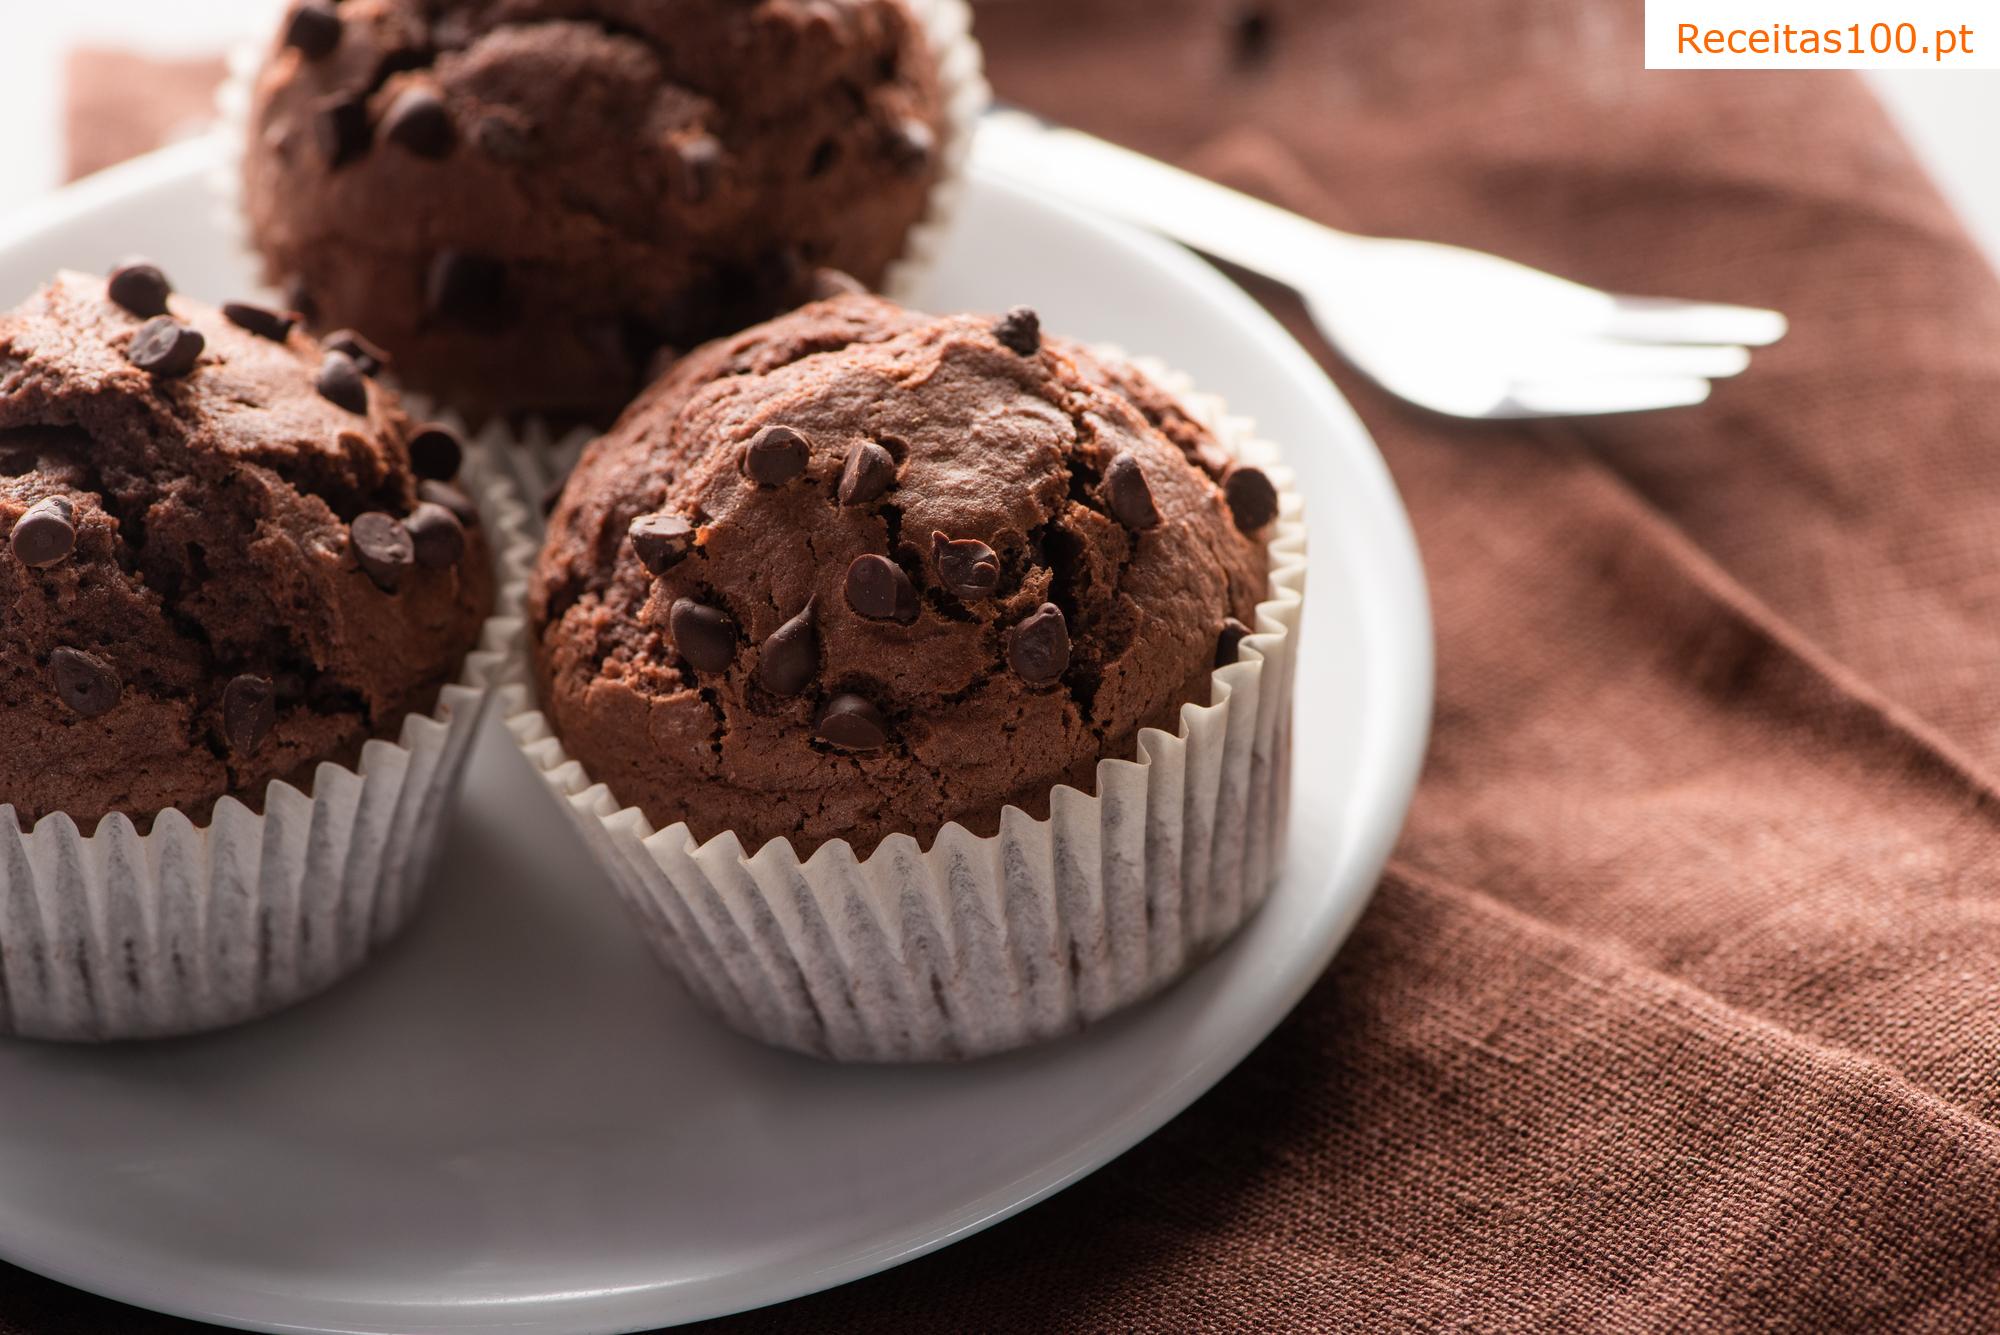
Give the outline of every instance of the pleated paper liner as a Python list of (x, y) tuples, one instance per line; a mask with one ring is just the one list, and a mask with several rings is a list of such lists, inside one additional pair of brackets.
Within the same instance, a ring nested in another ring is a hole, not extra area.
[(468, 450), (459, 481), (477, 501), (496, 574), (496, 607), (455, 681), (443, 688), (432, 711), (406, 717), (396, 739), (365, 742), (356, 768), (322, 762), (306, 792), (282, 780), (267, 785), (261, 815), (231, 796), (217, 802), (205, 826), (170, 808), (142, 835), (124, 814), (107, 815), (87, 837), (65, 813), (49, 814), (23, 833), (12, 805), (0, 806), (0, 1034), (79, 1042), (192, 1034), (259, 1018), (316, 994), (356, 970), (411, 919), (437, 857), (447, 816), (475, 733), (493, 690), (520, 678), (524, 585), (536, 551), (529, 514), (507, 474), (487, 462), (497, 445), (489, 440)]
[(1274, 448), (1162, 367), (1140, 364), (1213, 427), (1230, 452), (1267, 470), (1279, 488), (1282, 508), (1268, 547), (1270, 586), (1237, 662), (1215, 671), (1210, 704), (1182, 708), (1178, 734), (1142, 729), (1135, 758), (1101, 761), (1094, 795), (1058, 786), (1044, 820), (1010, 807), (991, 838), (948, 824), (926, 852), (912, 835), (893, 835), (862, 860), (844, 840), (825, 844), (803, 863), (782, 839), (749, 856), (732, 832), (698, 844), (683, 823), (659, 831), (590, 776), (553, 734), (524, 682), (502, 693), (509, 728), (617, 886), (647, 938), (703, 1006), (749, 1036), (796, 1051), (841, 1061), (910, 1061), (973, 1058), (1064, 1035), (1161, 990), (1215, 950), (1261, 905), (1282, 864), (1288, 810), (1293, 679), (1306, 565), (1301, 506)]

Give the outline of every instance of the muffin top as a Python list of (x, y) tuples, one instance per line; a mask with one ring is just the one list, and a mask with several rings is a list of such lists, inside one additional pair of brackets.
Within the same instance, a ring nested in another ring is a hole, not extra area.
[(233, 792), (256, 804), (269, 779), (307, 780), (319, 760), (351, 761), (364, 739), (395, 732), (407, 711), (427, 708), (473, 644), (492, 600), (492, 577), (474, 512), (461, 491), (412, 470), (412, 447), (433, 475), (456, 471), (456, 443), (435, 428), (420, 432), (347, 353), (324, 351), (279, 312), (240, 304), (218, 311), (172, 294), (157, 268), (135, 262), (106, 279), (66, 272), (0, 321), (0, 626), (0, 796), (26, 822), (63, 810), (86, 831), (115, 810), (144, 818), (173, 805), (202, 820), (217, 797)]
[(811, 269), (825, 265), (875, 284), (928, 204), (946, 128), (933, 52), (903, 0), (450, 0), (305, 0), (292, 8), (258, 81), (244, 171), (247, 220), (273, 276), (320, 328), (355, 325), (393, 350), (404, 380), (474, 408), (615, 416), (638, 387), (651, 353), (739, 328), (805, 298)]
[(1141, 726), (1174, 728), (1181, 704), (1206, 701), (1217, 656), (1229, 658), (1266, 587), (1265, 532), (1277, 498), (1261, 472), (1236, 466), (1208, 431), (1140, 372), (1039, 334), (1035, 315), (928, 317), (868, 296), (826, 300), (691, 353), (644, 393), (610, 433), (591, 445), (556, 506), (530, 598), (543, 703), (570, 753), (658, 826), (684, 819), (700, 839), (733, 829), (749, 850), (785, 836), (802, 856), (838, 837), (864, 855), (891, 832), (929, 841), (949, 820), (988, 835), (1009, 803), (1041, 816), (1057, 783), (1092, 790), (1099, 759), (1132, 756)]

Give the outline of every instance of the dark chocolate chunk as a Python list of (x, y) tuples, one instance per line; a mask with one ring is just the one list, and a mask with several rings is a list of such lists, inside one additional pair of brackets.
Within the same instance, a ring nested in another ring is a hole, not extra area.
[(342, 33), (342, 22), (333, 5), (326, 0), (306, 0), (294, 8), (286, 23), (283, 36), (284, 44), (297, 50), (309, 60), (319, 60), (331, 54), (338, 46)]
[(1161, 522), (1146, 477), (1136, 458), (1129, 455), (1120, 455), (1111, 462), (1105, 473), (1105, 488), (1112, 514), (1126, 527), (1136, 530), (1146, 530)]
[(422, 500), (437, 504), (452, 512), (465, 527), (471, 527), (479, 524), (479, 513), (476, 505), (466, 493), (457, 487), (442, 481), (426, 479), (419, 482), (417, 490), (418, 497)]
[(338, 168), (365, 154), (371, 144), (372, 134), (365, 97), (335, 97), (319, 103), (314, 113), (313, 122), (315, 139), (329, 168)]
[(889, 490), (896, 477), (896, 461), (888, 450), (873, 441), (864, 441), (851, 448), (846, 458), (838, 488), (838, 500), (843, 505), (863, 504), (878, 498)]
[(419, 478), (446, 481), (456, 476), (463, 462), (463, 445), (457, 434), (441, 423), (427, 423), (416, 429), (409, 442), (408, 451), (412, 469)]
[(1030, 684), (1043, 684), (1058, 679), (1069, 666), (1071, 643), (1064, 615), (1055, 604), (1044, 603), (1037, 611), (1020, 622), (1011, 633), (1008, 648), (1008, 660), (1015, 673)]
[(977, 601), (991, 596), (997, 588), (1001, 571), (998, 557), (991, 547), (976, 539), (952, 540), (945, 533), (933, 531), (933, 554), (940, 584), (959, 598), (968, 601)]
[(724, 672), (734, 660), (737, 640), (735, 624), (726, 612), (690, 598), (680, 598), (673, 603), (669, 616), (669, 627), (675, 646), (682, 657), (697, 671), (715, 673)]
[(818, 670), (819, 642), (814, 620), (816, 598), (809, 598), (805, 607), (766, 638), (761, 647), (756, 671), (758, 683), (776, 695), (788, 697), (797, 695), (810, 684)]
[(457, 142), (456, 128), (445, 104), (432, 89), (418, 86), (406, 89), (394, 99), (384, 118), (383, 133), (388, 141), (418, 157), (428, 159), (442, 159), (450, 154)]
[(896, 169), (907, 175), (914, 175), (926, 169), (934, 157), (937, 147), (937, 134), (927, 122), (914, 118), (902, 118), (891, 128), (886, 141), (888, 154)]
[(167, 300), (172, 290), (171, 285), (159, 267), (146, 260), (135, 258), (126, 261), (113, 270), (107, 280), (107, 294), (113, 302), (133, 315), (147, 318), (167, 314)]
[(771, 425), (760, 429), (745, 447), (741, 459), (742, 471), (761, 487), (779, 487), (801, 476), (809, 463), (809, 444), (806, 437), (792, 428), (781, 425)]
[(63, 497), (48, 497), (31, 505), (15, 523), (10, 540), (13, 555), (25, 566), (39, 568), (53, 565), (67, 558), (74, 550), (77, 541), (71, 503)]
[(327, 335), (322, 341), (323, 349), (344, 353), (353, 359), (357, 367), (365, 374), (371, 376), (378, 374), (390, 361), (389, 354), (356, 331), (343, 328)]
[(246, 756), (256, 751), (276, 722), (274, 683), (270, 678), (246, 673), (234, 677), (224, 689), (222, 700), (222, 724), (224, 740), (232, 752)]
[(865, 285), (847, 273), (833, 268), (822, 267), (814, 270), (809, 280), (808, 295), (811, 300), (825, 300), (844, 295), (865, 294), (868, 290)]
[(495, 313), (505, 293), (506, 271), (502, 263), (489, 257), (459, 250), (444, 250), (436, 256), (428, 271), (425, 294), (427, 308), (432, 315), (451, 320), (475, 321)]
[(395, 591), (405, 574), (415, 563), (414, 543), (408, 528), (395, 516), (372, 510), (357, 516), (350, 526), (350, 544), (358, 563), (380, 589), (387, 593)]
[(1040, 350), (1041, 336), (1039, 317), (1032, 308), (1025, 306), (1014, 306), (993, 327), (994, 336), (1003, 346), (1023, 357), (1035, 355)]
[(126, 355), (132, 364), (158, 378), (174, 378), (186, 375), (193, 369), (205, 346), (205, 339), (201, 333), (166, 316), (155, 316), (136, 331), (127, 348)]
[(366, 379), (353, 358), (341, 351), (327, 351), (315, 378), (315, 388), (322, 397), (349, 412), (366, 415), (369, 405)]
[(1261, 470), (1251, 466), (1239, 466), (1229, 473), (1223, 484), (1225, 497), (1237, 527), (1246, 534), (1253, 534), (1265, 527), (1276, 517), (1278, 510), (1278, 497), (1275, 487)]
[(919, 613), (919, 600), (912, 582), (899, 565), (884, 556), (870, 553), (858, 557), (850, 564), (845, 581), (845, 597), (851, 608), (862, 617), (872, 620), (893, 621), (905, 625), (915, 623)]
[(404, 523), (410, 535), (417, 565), (429, 569), (443, 569), (456, 565), (466, 550), (466, 538), (463, 524), (451, 510), (434, 502), (418, 502)]
[(821, 710), (815, 722), (815, 735), (821, 740), (845, 750), (864, 751), (880, 749), (888, 743), (888, 731), (886, 721), (874, 704), (859, 695), (840, 694), (831, 698)]
[(122, 688), (122, 683), (115, 669), (102, 658), (82, 650), (62, 647), (54, 650), (50, 660), (58, 696), (68, 708), (85, 718), (104, 714), (116, 704)]
[(716, 137), (703, 133), (678, 142), (674, 145), (675, 183), (680, 197), (689, 204), (701, 203), (712, 195), (719, 180), (722, 158), (722, 147)]
[(1234, 617), (1227, 617), (1224, 622), (1218, 636), (1214, 659), (1215, 666), (1219, 668), (1237, 661), (1239, 648), (1243, 639), (1252, 633), (1251, 628)]
[(696, 531), (695, 526), (683, 516), (666, 513), (639, 515), (630, 524), (628, 534), (635, 554), (646, 569), (655, 576), (661, 576), (685, 559), (693, 550)]
[(222, 307), (223, 315), (235, 325), (263, 338), (282, 343), (287, 339), (295, 324), (295, 318), (290, 314), (253, 304), (240, 302), (229, 302)]

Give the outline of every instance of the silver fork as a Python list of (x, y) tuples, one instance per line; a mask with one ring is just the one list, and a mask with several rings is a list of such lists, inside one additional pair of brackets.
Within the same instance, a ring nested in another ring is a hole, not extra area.
[(1436, 412), (1477, 420), (1640, 411), (1696, 404), (1708, 397), (1711, 381), (1740, 374), (1749, 364), (1749, 349), (1777, 342), (1788, 327), (1781, 313), (1742, 306), (1611, 294), (1482, 252), (1429, 242), (1369, 238), (1342, 233), (1262, 201), (1077, 131), (1047, 125), (1024, 113), (998, 110), (983, 118), (972, 152), (978, 166), (1089, 210), (1109, 214), (1288, 285), (1300, 295), (1319, 330), (1353, 364), (1389, 391)]

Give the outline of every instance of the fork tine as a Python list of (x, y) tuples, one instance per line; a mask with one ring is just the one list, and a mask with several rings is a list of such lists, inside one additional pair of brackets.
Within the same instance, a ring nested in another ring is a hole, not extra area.
[(1709, 381), (1696, 377), (1657, 376), (1626, 379), (1524, 380), (1511, 383), (1505, 400), (1485, 415), (1492, 417), (1528, 417), (1589, 415), (1653, 410), (1701, 403), (1710, 396)]
[(1775, 311), (1725, 304), (1684, 301), (1675, 299), (1613, 296), (1610, 312), (1598, 331), (1611, 337), (1639, 342), (1708, 344), (1736, 344), (1751, 347), (1768, 346), (1785, 336), (1788, 326), (1785, 316)]
[(1741, 374), (1750, 364), (1750, 352), (1740, 346), (1615, 341), (1601, 338), (1534, 342), (1507, 351), (1504, 357), (1505, 374), (1514, 381), (1568, 381), (1592, 378), (1631, 380), (1662, 376), (1688, 378), (1721, 379)]

